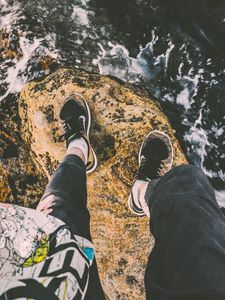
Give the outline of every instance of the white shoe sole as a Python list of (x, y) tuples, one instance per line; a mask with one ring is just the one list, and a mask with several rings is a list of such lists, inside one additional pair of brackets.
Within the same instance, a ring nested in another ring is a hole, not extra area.
[(128, 207), (132, 213), (133, 213), (138, 216), (142, 216), (146, 215), (144, 212), (144, 211), (141, 213), (136, 212), (132, 207), (131, 204), (133, 203), (132, 199), (132, 195), (130, 193), (128, 200)]

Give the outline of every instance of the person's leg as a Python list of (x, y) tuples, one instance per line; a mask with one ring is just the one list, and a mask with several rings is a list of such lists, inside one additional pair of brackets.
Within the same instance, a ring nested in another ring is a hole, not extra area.
[[(90, 216), (87, 207), (86, 173), (94, 170), (96, 166), (96, 157), (93, 150), (90, 145), (89, 140), (89, 133), (90, 125), (87, 121), (85, 125), (83, 120), (85, 120), (84, 115), (88, 119), (90, 119), (90, 113), (85, 113), (88, 107), (80, 109), (76, 101), (78, 101), (82, 104), (83, 98), (79, 95), (72, 95), (64, 105), (61, 111), (61, 118), (69, 123), (69, 131), (66, 132), (67, 148), (66, 154), (62, 162), (52, 176), (47, 186), (43, 196), (37, 208), (38, 210), (56, 217), (65, 223), (73, 234), (81, 236), (91, 241), (90, 226)], [(86, 299), (95, 300), (100, 300), (105, 299), (104, 293), (100, 281), (96, 263), (95, 258), (90, 269), (89, 283), (87, 291)], [(80, 120), (76, 121), (82, 113), (81, 124)]]
[(149, 202), (150, 216), (150, 225), (151, 231), (155, 238), (155, 245), (149, 257), (148, 265), (146, 270), (145, 283), (147, 295), (147, 299), (174, 299), (194, 299), (198, 300), (203, 299), (225, 299), (225, 219), (216, 201), (214, 192), (210, 183), (204, 174), (199, 168), (190, 165), (175, 167), (160, 179), (154, 180), (149, 183), (145, 196), (146, 202)]
[[(86, 172), (85, 164), (81, 158), (82, 156), (77, 155), (77, 149), (73, 147), (74, 153), (70, 150), (51, 178), (40, 203), (37, 209), (43, 212), (54, 216), (63, 221), (70, 229), (73, 234), (81, 236), (91, 241), (90, 228), (90, 216), (87, 207)], [(96, 263), (96, 258), (94, 260), (90, 270), (90, 276), (86, 299), (90, 300), (105, 299), (104, 293), (102, 289)]]
[(68, 150), (63, 160), (55, 172), (51, 177), (40, 202), (39, 203), (36, 209), (46, 214), (52, 215), (63, 221), (70, 229), (75, 234), (80, 235), (90, 240), (90, 226), (89, 228), (90, 218), (87, 207), (86, 172), (86, 168), (85, 166), (82, 152), (77, 148), (73, 148)]
[(156, 300), (214, 300), (225, 299), (225, 218), (217, 204), (212, 186), (202, 171), (196, 167), (188, 165), (176, 167), (170, 170), (173, 159), (173, 151), (169, 136), (159, 131), (152, 131), (146, 137), (140, 149), (139, 156), (139, 169), (131, 190), (128, 205), (132, 212), (140, 216), (146, 215), (150, 217), (150, 229), (155, 238), (155, 245), (149, 257), (148, 265), (146, 270), (145, 281), (147, 299)]

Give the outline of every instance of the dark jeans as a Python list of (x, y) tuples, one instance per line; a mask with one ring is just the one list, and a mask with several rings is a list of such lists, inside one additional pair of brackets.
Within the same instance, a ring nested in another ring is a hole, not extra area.
[[(53, 210), (50, 214), (65, 222), (68, 226), (72, 233), (86, 238), (91, 241), (90, 228), (90, 216), (87, 207), (86, 173), (84, 163), (78, 156), (72, 155), (67, 155), (63, 161), (58, 167), (55, 173), (53, 174), (42, 198), (43, 199), (53, 194), (55, 203), (53, 207)], [(90, 275), (88, 288), (86, 298), (88, 300), (104, 300), (105, 298), (101, 285), (97, 269), (96, 260), (94, 260), (90, 270)]]
[(152, 233), (155, 238), (155, 245), (149, 257), (148, 263), (145, 275), (145, 284), (147, 295), (147, 299), (152, 300), (225, 300), (225, 218), (218, 206), (212, 186), (202, 171), (196, 167), (190, 165), (175, 167), (160, 179), (150, 182), (145, 197), (149, 204), (150, 212), (150, 228)]

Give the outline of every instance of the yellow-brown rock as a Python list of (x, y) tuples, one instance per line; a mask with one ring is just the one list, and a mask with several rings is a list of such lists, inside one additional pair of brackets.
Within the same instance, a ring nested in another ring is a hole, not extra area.
[(11, 194), (11, 189), (8, 180), (8, 175), (1, 161), (0, 162), (0, 196), (1, 202), (6, 202), (9, 198)]
[(99, 164), (95, 172), (88, 176), (88, 205), (90, 209), (92, 234), (101, 278), (104, 289), (110, 299), (136, 299), (140, 300), (145, 298), (143, 278), (147, 258), (153, 243), (153, 238), (149, 235), (148, 218), (139, 218), (131, 214), (126, 207), (130, 189), (137, 167), (137, 161), (138, 151), (143, 139), (150, 130), (155, 129), (162, 130), (171, 136), (175, 154), (174, 165), (178, 165), (186, 162), (167, 119), (156, 104), (149, 98), (146, 91), (128, 86), (108, 77), (76, 70), (61, 69), (50, 75), (42, 81), (28, 84), (21, 93), (19, 104), (19, 111), (21, 119), (21, 136), (30, 147), (33, 158), (40, 172), (50, 176), (65, 153), (65, 144), (59, 143), (58, 139), (61, 132), (59, 121), (59, 112), (65, 97), (75, 92), (82, 94), (89, 103), (93, 119), (91, 134), (91, 141), (96, 151)]
[(20, 120), (18, 114), (18, 110), (17, 99), (13, 101), (1, 101), (0, 104), (0, 202), (13, 203), (24, 206), (35, 207), (37, 202), (39, 201), (43, 193), (46, 182), (46, 176), (39, 172), (30, 154), (29, 145), (26, 145), (20, 136)]

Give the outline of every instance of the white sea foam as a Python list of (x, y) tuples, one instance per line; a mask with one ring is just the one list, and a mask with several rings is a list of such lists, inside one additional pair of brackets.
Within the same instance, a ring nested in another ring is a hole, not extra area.
[(80, 0), (82, 5), (85, 6), (87, 5), (90, 0)]
[(34, 39), (33, 43), (32, 43), (24, 37), (20, 37), (20, 42), (19, 40), (20, 47), (22, 51), (22, 56), (18, 61), (15, 57), (14, 62), (15, 64), (11, 67), (9, 67), (7, 71), (7, 75), (4, 81), (4, 82), (8, 84), (8, 87), (6, 92), (0, 99), (0, 101), (6, 97), (10, 93), (19, 92), (23, 86), (26, 80), (27, 79), (23, 77), (23, 73), (32, 54), (38, 47), (40, 44), (40, 40), (38, 39)]
[(29, 66), (29, 61), (33, 56), (38, 54), (39, 59), (44, 56), (50, 56), (55, 59), (56, 59), (58, 55), (57, 50), (54, 49), (54, 35), (49, 34), (45, 38), (45, 42), (48, 41), (49, 48), (41, 46), (44, 39), (35, 38), (31, 41), (22, 35), (20, 38), (19, 43), (22, 55), (19, 59), (15, 58), (12, 60), (13, 64), (11, 67), (7, 68), (6, 77), (2, 80), (1, 84), (8, 84), (7, 89), (4, 95), (0, 97), (0, 101), (6, 97), (11, 93), (19, 92), (27, 81), (26, 71)]
[(176, 101), (177, 103), (183, 105), (187, 111), (191, 106), (191, 100), (190, 91), (188, 87), (186, 86), (177, 96)]
[[(220, 128), (215, 128), (214, 132), (215, 130), (215, 136), (218, 137), (223, 135), (225, 130), (224, 131), (225, 126), (224, 126)], [(214, 129), (213, 127), (212, 129)]]
[(98, 45), (100, 49), (100, 53), (98, 57), (93, 60), (93, 64), (97, 65), (100, 73), (106, 75), (111, 75), (120, 78), (121, 80), (128, 81), (132, 83), (139, 83), (141, 79), (149, 81), (156, 77), (161, 71), (166, 72), (168, 64), (170, 54), (174, 47), (173, 43), (169, 41), (169, 46), (165, 53), (155, 57), (153, 51), (154, 45), (158, 39), (153, 29), (152, 34), (152, 39), (144, 48), (140, 46), (140, 51), (136, 58), (131, 57), (128, 50), (122, 45), (118, 44), (108, 43), (107, 49), (103, 47), (100, 43)]
[(98, 45), (101, 50), (98, 58), (93, 60), (93, 64), (98, 66), (100, 73), (104, 75), (111, 75), (116, 77), (122, 80), (129, 81), (134, 83), (139, 81), (137, 74), (144, 75), (144, 67), (142, 63), (136, 59), (130, 57), (129, 52), (123, 45), (117, 44), (108, 43), (109, 50), (105, 50), (103, 46), (99, 43)]
[(194, 102), (193, 98), (196, 96), (198, 90), (198, 86), (199, 80), (202, 76), (202, 69), (199, 70), (197, 74), (193, 75), (194, 70), (191, 67), (187, 76), (182, 76), (182, 67), (183, 65), (181, 64), (178, 69), (178, 74), (177, 79), (183, 87), (183, 89), (176, 97), (176, 102), (181, 105), (183, 105), (186, 110), (189, 110)]
[(167, 50), (166, 51), (165, 55), (163, 54), (165, 61), (165, 71), (166, 71), (168, 67), (169, 57), (170, 59), (170, 54), (173, 49), (175, 46), (176, 45), (171, 42), (173, 41), (170, 41), (168, 46), (169, 46)]
[(7, 0), (1, 0), (0, 3), (0, 10), (1, 14), (0, 21), (0, 28), (3, 28), (8, 29), (18, 20), (24, 17), (20, 15), (20, 6), (19, 2), (15, 1), (14, 0), (13, 6), (10, 5)]
[[(100, 53), (98, 58), (93, 60), (93, 63), (98, 66), (100, 73), (106, 75), (111, 75), (126, 81), (133, 83), (139, 83), (141, 78), (145, 81), (150, 81), (163, 72), (167, 71), (170, 55), (175, 45), (170, 41), (169, 41), (167, 50), (159, 56), (154, 57), (154, 46), (158, 39), (153, 29), (152, 34), (152, 40), (143, 48), (141, 48), (139, 53), (136, 58), (130, 57), (129, 52), (123, 45), (108, 43), (108, 49), (105, 48), (99, 43)], [(176, 102), (181, 105), (183, 105), (186, 110), (190, 109), (193, 102), (194, 102), (193, 97), (197, 94), (199, 80), (203, 70), (200, 68), (198, 73), (194, 75), (194, 70), (191, 66), (187, 75), (182, 75), (182, 68), (184, 64), (183, 63), (179, 66), (177, 79), (183, 88), (174, 100), (170, 97), (170, 102)], [(187, 60), (191, 63), (189, 56)]]
[[(11, 93), (19, 92), (27, 81), (39, 76), (38, 72), (32, 66), (32, 61), (35, 62), (40, 61), (42, 57), (49, 56), (55, 59), (60, 59), (60, 54), (56, 47), (55, 40), (56, 42), (56, 37), (53, 33), (49, 33), (41, 38), (36, 37), (32, 40), (26, 39), (26, 32), (23, 32), (22, 36), (19, 37), (19, 48), (20, 55), (16, 58), (5, 60), (1, 63), (2, 77), (0, 82), (6, 89), (5, 94), (1, 96), (0, 101)], [(81, 0), (79, 5), (74, 5), (72, 14), (71, 15), (71, 20), (73, 20), (79, 29), (79, 37), (73, 42), (82, 46), (83, 43), (86, 38), (94, 39), (97, 33), (94, 25), (92, 30), (94, 11), (88, 8), (88, 4), (89, 0)], [(0, 5), (1, 10), (0, 19), (1, 27), (10, 33), (14, 25), (20, 18), (24, 18), (19, 2), (15, 1), (11, 2), (7, 0), (1, 0)], [(81, 64), (81, 59), (77, 56), (76, 63)]]
[(224, 207), (225, 209), (225, 190), (223, 190), (219, 191), (215, 190), (215, 193), (217, 201), (220, 207)]
[(89, 26), (89, 18), (87, 10), (77, 5), (74, 5), (73, 10), (72, 16), (70, 17), (74, 18), (78, 18), (77, 19), (80, 25), (87, 26)]
[(207, 154), (206, 150), (206, 146), (210, 144), (208, 139), (207, 132), (201, 127), (202, 123), (202, 109), (200, 109), (198, 118), (190, 128), (188, 132), (184, 135), (184, 140), (190, 144), (191, 146), (191, 150), (190, 148), (189, 152), (194, 152), (196, 158), (195, 159), (195, 164), (204, 169), (203, 162), (204, 164), (204, 158)]

